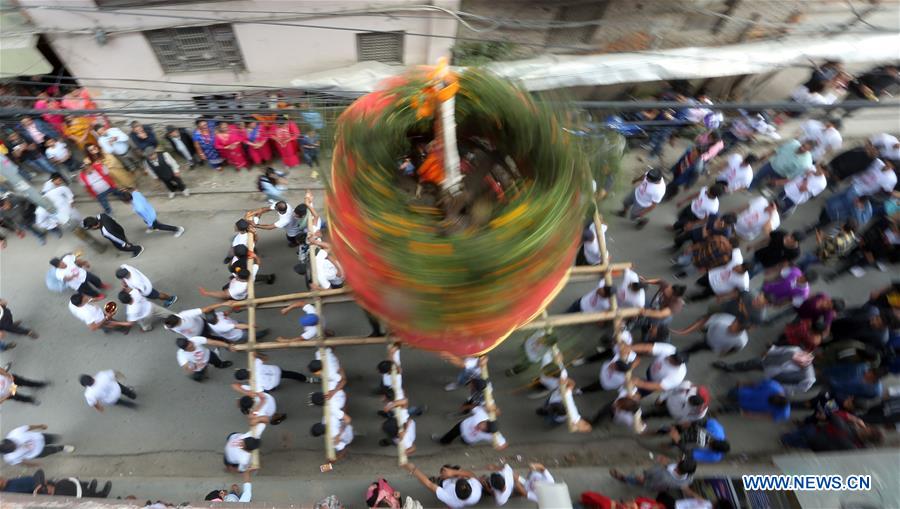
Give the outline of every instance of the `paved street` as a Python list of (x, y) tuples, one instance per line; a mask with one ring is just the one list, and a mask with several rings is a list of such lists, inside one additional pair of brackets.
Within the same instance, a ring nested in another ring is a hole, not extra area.
[[(2, 434), (21, 424), (45, 423), (79, 449), (72, 456), (58, 455), (41, 461), (51, 475), (132, 479), (113, 485), (113, 496), (136, 495), (139, 499), (198, 500), (213, 487), (239, 479), (222, 471), (221, 455), (226, 434), (247, 428), (230, 388), (232, 369), (210, 371), (210, 378), (201, 384), (189, 380), (176, 364), (174, 335), (159, 327), (146, 334), (135, 328), (130, 335), (91, 333), (67, 311), (67, 294), (50, 293), (43, 284), (50, 257), (81, 248), (105, 283), (117, 283), (112, 272), (129, 258), (111, 249), (99, 256), (69, 235), (39, 247), (34, 238), (12, 239), (0, 255), (0, 296), (8, 300), (16, 317), (42, 334), (38, 341), (15, 337), (19, 348), (0, 354), (0, 361), (13, 363), (13, 373), (53, 381), (51, 386), (39, 392), (41, 407), (9, 402), (2, 405)], [(394, 447), (378, 447), (382, 419), (374, 415), (381, 403), (371, 393), (377, 382), (376, 364), (385, 354), (382, 346), (340, 348), (337, 353), (349, 377), (347, 413), (353, 417), (356, 434), (349, 457), (328, 474), (318, 472), (324, 457), (322, 439), (309, 437), (309, 427), (320, 419), (320, 408), (306, 406), (307, 393), (319, 388), (285, 380), (275, 394), (279, 409), (289, 415), (283, 424), (267, 429), (263, 437), (262, 467), (254, 493), (256, 500), (305, 502), (334, 491), (359, 504), (366, 480), (379, 476), (405, 479), (408, 475), (396, 467)], [(219, 188), (194, 186), (195, 191), (229, 191), (174, 198), (153, 197), (163, 223), (182, 225), (188, 230), (179, 240), (166, 233), (145, 233), (139, 218), (121, 203), (114, 204), (115, 214), (134, 241), (147, 249), (133, 264), (147, 274), (159, 289), (180, 296), (174, 310), (205, 306), (213, 301), (198, 295), (197, 287), (218, 288), (227, 281), (227, 270), (221, 262), (230, 241), (232, 225), (244, 210), (262, 205), (247, 176), (215, 175), (204, 169), (206, 181), (225, 179)], [(527, 398), (521, 391), (522, 380), (504, 377), (502, 372), (514, 362), (523, 333), (510, 338), (490, 356), (501, 428), (512, 446), (501, 454), (525, 468), (531, 459), (572, 474), (573, 493), (595, 481), (606, 491), (611, 484), (604, 467), (644, 463), (654, 439), (636, 439), (628, 429), (599, 426), (590, 436), (568, 434), (563, 427), (548, 431), (534, 411), (541, 401)], [(428, 414), (418, 419), (417, 453), (410, 459), (431, 472), (447, 461), (476, 469), (499, 458), (491, 448), (441, 447), (429, 440), (430, 433), (442, 433), (456, 422), (446, 414), (465, 399), (463, 391), (446, 393), (442, 387), (454, 378), (455, 370), (431, 353), (404, 350), (405, 387), (413, 404), (428, 404)], [(632, 261), (640, 274), (649, 277), (671, 277), (666, 250), (672, 237), (664, 228), (674, 218), (674, 202), (654, 211), (645, 230), (635, 231), (622, 220), (607, 213), (612, 261)], [(768, 469), (770, 455), (781, 452), (777, 437), (787, 426), (726, 415), (722, 420), (732, 442), (728, 471)], [(112, 368), (122, 371), (139, 394), (137, 411), (114, 407), (101, 415), (85, 405), (77, 375)], [(264, 258), (263, 272), (275, 272), (279, 279), (273, 286), (257, 285), (258, 297), (304, 290), (302, 278), (290, 271), (296, 257), (279, 231), (260, 232), (259, 251)], [(898, 273), (871, 272), (859, 279), (848, 276), (829, 284), (820, 281), (814, 286), (855, 304)], [(738, 380), (749, 380), (756, 375), (726, 375), (708, 368), (714, 355), (705, 351), (690, 358), (688, 379), (708, 385), (720, 397)], [(325, 312), (327, 323), (339, 336), (368, 334), (368, 323), (353, 303), (329, 304)], [(259, 322), (276, 336), (297, 334), (296, 313), (284, 318), (276, 310), (259, 311)], [(774, 327), (752, 330), (750, 346), (735, 356), (736, 361), (758, 356), (780, 331)], [(303, 372), (313, 350), (271, 351), (271, 362)], [(821, 196), (782, 224), (788, 231), (812, 222), (822, 206)], [(550, 307), (551, 313), (562, 311), (594, 283), (569, 284)], [(594, 393), (576, 398), (582, 414), (593, 415), (612, 395)], [(306, 167), (292, 186), (292, 203), (302, 199), (304, 187), (313, 182)], [(707, 304), (691, 304), (673, 323), (678, 328), (693, 321)], [(571, 370), (581, 386), (595, 380), (597, 364)], [(592, 324), (559, 332), (592, 340), (600, 330)], [(897, 131), (896, 117), (887, 119), (883, 111), (874, 113), (878, 128)], [(723, 199), (722, 210), (735, 209), (747, 201), (747, 194)], [(847, 128), (858, 136), (869, 129), (862, 115)], [(83, 214), (99, 212), (96, 202), (86, 201), (77, 206)], [(226, 352), (224, 357), (243, 367), (246, 355)], [(642, 166), (629, 155), (627, 171), (642, 172)], [(700, 336), (673, 338), (679, 347), (692, 343)], [(610, 210), (619, 206), (621, 192), (604, 203)], [(3, 476), (13, 476), (25, 470), (3, 466)], [(670, 164), (680, 152), (671, 147), (665, 157)], [(411, 493), (424, 501), (432, 501), (418, 488)], [(316, 190), (317, 205), (323, 202), (322, 191)], [(287, 482), (284, 477), (306, 480), (302, 483)], [(722, 469), (701, 467), (700, 474)], [(887, 439), (896, 447), (896, 435)], [(761, 277), (751, 283), (758, 289)]]

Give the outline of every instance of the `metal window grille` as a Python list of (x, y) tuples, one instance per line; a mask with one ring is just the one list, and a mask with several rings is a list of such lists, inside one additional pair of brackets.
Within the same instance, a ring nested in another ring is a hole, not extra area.
[(361, 33), (357, 34), (358, 61), (376, 61), (386, 63), (399, 64), (403, 64), (403, 56), (404, 36), (403, 32), (397, 32), (385, 33), (379, 32), (377, 33)]
[(165, 73), (217, 70), (244, 70), (244, 64), (240, 49), (231, 26), (226, 24), (209, 26), (163, 29), (144, 32)]

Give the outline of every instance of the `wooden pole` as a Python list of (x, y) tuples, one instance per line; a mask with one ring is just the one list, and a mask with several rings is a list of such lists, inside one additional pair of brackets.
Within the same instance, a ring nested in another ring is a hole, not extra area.
[[(621, 318), (628, 318), (640, 316), (641, 312), (641, 308), (628, 308), (622, 309), (612, 308), (608, 311), (584, 313), (575, 313), (559, 315), (553, 315), (524, 324), (517, 330), (533, 330), (547, 327), (548, 325), (557, 326), (563, 326), (581, 324), (614, 320), (617, 316)], [(610, 299), (614, 303), (614, 296)]]
[[(256, 310), (255, 305), (251, 304), (248, 308), (248, 324), (247, 357), (250, 388), (255, 391), (258, 390), (257, 381), (257, 375), (255, 372), (255, 357), (254, 352), (257, 340), (256, 335)], [(247, 269), (249, 274), (248, 283), (248, 299), (255, 299), (255, 283), (254, 268), (255, 264), (253, 258), (247, 257)], [(257, 470), (260, 466), (259, 450), (258, 449), (251, 452), (251, 467)], [(247, 238), (247, 246), (248, 250), (253, 251), (255, 244), (255, 232), (251, 232)], [(259, 438), (260, 433), (256, 431), (257, 427), (255, 425), (251, 430), (256, 438)]]
[[(391, 347), (400, 348), (399, 343), (393, 343), (388, 345), (388, 360), (392, 361), (391, 368), (391, 384), (394, 394), (394, 402), (401, 400), (405, 395), (402, 390), (398, 375), (398, 366), (392, 357)], [(403, 467), (408, 461), (406, 451), (401, 440), (398, 439), (397, 445), (398, 465)], [(395, 407), (394, 414), (398, 428), (398, 433), (401, 433), (406, 423), (402, 418), (400, 412)], [(407, 419), (412, 418), (407, 416)]]
[[(346, 302), (353, 298), (340, 299), (336, 296), (343, 296), (352, 293), (350, 287), (345, 284), (342, 288), (336, 289), (306, 291), (259, 298), (250, 298), (236, 302), (235, 307), (248, 307), (252, 304), (256, 304), (261, 308), (271, 308), (283, 306), (270, 306), (270, 304), (288, 301), (322, 297), (323, 303)], [(609, 265), (603, 264), (592, 266), (582, 266), (572, 267), (569, 272), (570, 280), (575, 276), (582, 276), (590, 274), (602, 274), (608, 271), (618, 272), (632, 267), (631, 263), (626, 262)], [(259, 306), (264, 304), (268, 306)]]
[[(367, 345), (384, 344), (388, 343), (389, 339), (383, 336), (375, 337), (338, 337), (315, 341), (313, 340), (305, 340), (301, 338), (293, 338), (288, 341), (269, 341), (255, 344), (255, 350), (272, 350), (292, 348), (314, 348)], [(247, 350), (248, 348), (246, 344), (238, 344), (233, 346), (234, 350), (238, 351)]]
[[(482, 378), (486, 383), (484, 393), (484, 399), (489, 419), (492, 423), (497, 420), (496, 409), (496, 404), (493, 395), (493, 388), (489, 376), (487, 363), (488, 359), (487, 355), (483, 355), (478, 359)], [(492, 438), (492, 443), (495, 449), (499, 446), (499, 441), (500, 439), (499, 432), (494, 432)]]
[[(619, 310), (616, 294), (612, 294), (610, 298), (611, 304), (610, 312), (613, 311), (613, 332), (615, 336), (617, 344), (622, 345), (622, 322), (623, 318), (627, 318), (625, 310)], [(602, 219), (598, 211), (599, 209), (595, 201), (595, 209), (593, 219), (596, 230), (597, 229), (601, 249), (602, 265), (610, 266), (610, 256), (607, 248), (605, 236), (602, 233)], [(630, 394), (634, 388), (634, 384), (632, 379), (633, 371), (630, 369), (626, 374), (626, 388)], [(638, 433), (644, 428), (639, 415), (635, 415), (633, 426), (634, 431)], [(604, 280), (607, 287), (612, 286), (612, 273), (607, 271), (604, 275)]]
[[(325, 423), (325, 449), (327, 461), (332, 462), (336, 460), (336, 455), (334, 445), (333, 428), (331, 416), (331, 400), (327, 396), (329, 389), (329, 379), (331, 375), (329, 371), (328, 352), (324, 344), (324, 336), (321, 291), (310, 291), (313, 300), (318, 318), (317, 329), (317, 344), (322, 366), (321, 374), (323, 395), (326, 396), (323, 407), (323, 415)], [(317, 246), (308, 242), (307, 259), (309, 263), (312, 284), (318, 284), (316, 259), (317, 251)], [(315, 226), (311, 213), (307, 213), (307, 235), (313, 235)], [(312, 206), (311, 192), (307, 191), (308, 205)]]

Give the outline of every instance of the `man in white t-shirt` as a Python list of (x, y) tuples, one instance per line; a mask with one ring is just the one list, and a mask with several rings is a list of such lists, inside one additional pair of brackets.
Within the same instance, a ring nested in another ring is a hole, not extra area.
[[(98, 412), (103, 412), (106, 407), (118, 404), (129, 408), (135, 408), (136, 404), (132, 400), (136, 399), (137, 395), (133, 388), (124, 385), (119, 382), (123, 375), (113, 370), (103, 370), (92, 376), (83, 373), (79, 379), (81, 386), (85, 387), (84, 396), (88, 406), (95, 408)], [(122, 399), (123, 395), (129, 399)]]
[(780, 225), (780, 217), (778, 213), (777, 207), (774, 201), (770, 201), (763, 197), (757, 197), (750, 200), (748, 204), (737, 213), (737, 220), (734, 227), (735, 233), (742, 241), (749, 242), (753, 241), (761, 235), (767, 236), (772, 231), (776, 230)]
[(163, 306), (167, 308), (177, 301), (177, 296), (158, 291), (153, 285), (149, 278), (136, 268), (126, 264), (122, 264), (117, 270), (115, 274), (117, 278), (121, 280), (124, 287), (128, 289), (137, 289), (147, 299), (163, 301)]
[(408, 462), (402, 466), (413, 475), (421, 484), (434, 493), (440, 502), (450, 509), (460, 509), (475, 505), (479, 502), (482, 496), (483, 487), (473, 472), (461, 469), (457, 467), (445, 466), (441, 468), (440, 475), (435, 478), (429, 478), (412, 463)]
[(715, 181), (725, 184), (727, 193), (731, 194), (741, 190), (749, 188), (753, 178), (753, 172), (752, 165), (757, 161), (757, 157), (752, 154), (747, 154), (746, 156), (736, 153), (728, 156), (724, 166), (717, 174)]
[(887, 133), (881, 133), (872, 136), (867, 140), (867, 144), (870, 144), (877, 152), (880, 157), (892, 160), (900, 160), (900, 140), (896, 137)]
[(238, 301), (247, 299), (248, 295), (248, 274), (244, 270), (233, 273), (227, 285), (222, 290), (214, 291), (208, 290), (203, 287), (199, 287), (199, 293), (203, 296), (225, 300)]
[[(334, 448), (337, 454), (335, 461), (342, 459), (346, 454), (345, 448), (352, 442), (354, 435), (353, 428), (351, 424), (351, 418), (341, 410), (332, 409), (331, 430), (331, 434), (334, 444)], [(323, 436), (327, 430), (325, 422), (317, 422), (311, 428), (310, 432), (312, 436), (317, 437)]]
[(511, 497), (516, 486), (515, 475), (511, 466), (503, 462), (502, 466), (498, 465), (491, 465), (487, 468), (492, 472), (480, 478), (484, 491), (488, 494), (493, 496), (496, 506), (502, 506), (506, 504)]
[(263, 391), (254, 391), (248, 386), (235, 383), (231, 385), (235, 391), (242, 395), (238, 400), (238, 406), (241, 412), (249, 417), (249, 422), (251, 426), (263, 425), (270, 424), (274, 426), (279, 424), (287, 418), (286, 414), (277, 411), (277, 403), (275, 397), (268, 393)]
[(38, 465), (28, 460), (45, 457), (59, 452), (74, 453), (75, 447), (71, 445), (53, 445), (61, 438), (56, 434), (41, 433), (47, 429), (47, 425), (39, 424), (37, 425), (26, 425), (15, 428), (8, 433), (5, 439), (0, 442), (0, 453), (7, 464), (13, 466), (21, 464), (27, 467), (33, 467)]
[[(600, 250), (600, 243), (597, 235), (595, 223), (592, 222), (583, 232), (582, 237), (582, 247), (576, 260), (576, 265), (599, 265), (602, 261)], [(607, 225), (602, 223), (602, 233), (604, 237), (607, 230)]]
[(53, 216), (57, 223), (64, 226), (68, 225), (73, 228), (77, 228), (83, 218), (74, 206), (74, 195), (70, 188), (66, 185), (65, 181), (60, 175), (53, 175), (45, 184), (42, 189), (43, 196), (52, 203), (56, 210)]
[(788, 181), (783, 188), (775, 200), (777, 206), (777, 210), (780, 215), (787, 217), (800, 205), (821, 194), (827, 187), (827, 177), (822, 167), (816, 165), (816, 167)]
[(653, 392), (671, 390), (680, 384), (686, 376), (687, 368), (684, 357), (678, 353), (675, 346), (667, 343), (655, 343), (653, 349), (655, 358), (647, 370), (647, 381), (639, 378), (633, 378), (634, 385), (640, 390), (641, 394), (645, 396)]
[(554, 478), (549, 471), (544, 465), (537, 463), (531, 463), (528, 475), (524, 478), (520, 476), (517, 479), (518, 488), (524, 492), (527, 499), (533, 502), (538, 503), (537, 486), (542, 483), (555, 484)]
[[(678, 233), (689, 230), (698, 225), (705, 222), (709, 216), (717, 214), (719, 209), (719, 197), (725, 194), (725, 184), (718, 182), (710, 186), (704, 186), (697, 192), (679, 201), (677, 207), (685, 206), (680, 211), (676, 221), (671, 228)], [(683, 206), (689, 202), (689, 205)]]
[(290, 311), (299, 308), (305, 313), (298, 320), (299, 325), (304, 329), (300, 337), (306, 340), (312, 340), (319, 336), (320, 327), (326, 336), (332, 334), (325, 331), (325, 323), (317, 313), (315, 306), (302, 300), (291, 303), (279, 312), (283, 315), (287, 315)]
[(320, 290), (341, 288), (344, 283), (344, 273), (340, 264), (331, 253), (331, 245), (320, 240), (313, 239), (308, 242), (318, 248), (314, 262), (316, 265), (316, 281), (310, 282), (310, 290)]
[(224, 462), (227, 470), (233, 472), (245, 472), (250, 468), (252, 457), (252, 451), (257, 450), (260, 446), (260, 440), (254, 436), (252, 432), (234, 433), (229, 434), (226, 440), (226, 445), (224, 449)]
[[(625, 385), (627, 372), (639, 364), (638, 355), (655, 355), (666, 350), (664, 346), (660, 346), (654, 351), (657, 343), (641, 343), (635, 344), (617, 343), (613, 349), (614, 354), (612, 358), (603, 363), (599, 372), (598, 381), (581, 388), (582, 392), (610, 391), (619, 389)], [(665, 345), (665, 343), (658, 344)]]
[(91, 266), (86, 260), (82, 259), (74, 254), (69, 253), (60, 258), (51, 258), (50, 265), (56, 268), (55, 273), (57, 279), (64, 282), (67, 287), (82, 294), (99, 299), (105, 298), (105, 294), (100, 292), (101, 289), (110, 289), (109, 285), (102, 282), (99, 277), (88, 271)]
[(734, 248), (732, 252), (732, 259), (728, 264), (710, 269), (696, 281), (701, 291), (687, 298), (689, 302), (696, 302), (715, 296), (720, 300), (723, 300), (739, 292), (749, 290), (750, 276), (750, 271), (753, 265), (751, 262), (744, 263), (739, 248)]
[[(710, 396), (707, 388), (685, 380), (674, 389), (662, 393), (656, 402), (658, 410), (664, 407), (669, 416), (674, 419), (676, 423), (687, 423), (703, 419), (708, 414)], [(644, 417), (663, 417), (662, 413), (658, 412), (644, 413)]]
[(881, 193), (891, 193), (897, 185), (898, 179), (893, 163), (889, 160), (875, 159), (866, 170), (853, 176), (851, 180), (850, 190), (858, 197), (863, 197), (872, 196)]
[(458, 437), (465, 443), (469, 445), (474, 445), (480, 443), (492, 443), (496, 439), (495, 450), (502, 450), (508, 447), (506, 440), (498, 430), (496, 421), (490, 421), (486, 408), (482, 406), (477, 406), (471, 410), (470, 415), (458, 423), (446, 433), (442, 436), (433, 435), (432, 438), (436, 439), (442, 445), (447, 445), (451, 443)]
[(164, 320), (174, 313), (158, 305), (149, 301), (138, 289), (126, 290), (119, 291), (118, 297), (121, 302), (126, 305), (126, 318), (129, 323), (139, 325), (143, 332), (147, 332), (152, 330), (154, 321), (159, 320)]
[[(264, 363), (268, 359), (263, 353), (253, 352), (254, 364), (254, 372), (256, 385), (252, 390), (263, 391), (270, 391), (279, 386), (282, 378), (291, 379), (303, 383), (320, 384), (321, 380), (316, 377), (309, 377), (299, 372), (283, 369), (277, 365)], [(249, 383), (250, 377), (250, 371), (242, 368), (235, 371), (234, 377), (239, 382)]]
[(690, 354), (703, 350), (710, 350), (719, 355), (724, 355), (738, 352), (746, 346), (749, 340), (749, 336), (747, 330), (749, 323), (738, 321), (734, 315), (723, 313), (717, 313), (710, 316), (705, 323), (705, 334), (704, 339), (699, 341), (687, 348), (684, 352)]
[(209, 339), (201, 336), (197, 336), (190, 338), (177, 338), (175, 342), (179, 349), (176, 356), (179, 366), (190, 375), (193, 380), (200, 382), (206, 377), (207, 368), (210, 363), (217, 368), (222, 369), (230, 367), (233, 363), (230, 361), (222, 361), (215, 352), (211, 351), (209, 347), (217, 347), (228, 348), (231, 346), (226, 343), (221, 341)]
[(623, 218), (628, 214), (630, 209), (629, 219), (636, 220), (639, 229), (646, 225), (648, 220), (645, 216), (651, 212), (662, 200), (666, 192), (666, 184), (660, 171), (654, 168), (645, 173), (642, 177), (636, 178), (632, 183), (640, 182), (626, 198), (623, 202), (623, 209), (616, 214)]
[(602, 278), (595, 289), (587, 293), (583, 296), (575, 300), (566, 311), (566, 313), (593, 312), (597, 312), (608, 311), (611, 307), (611, 298), (615, 293), (615, 287), (606, 287)]
[(646, 283), (642, 281), (637, 273), (630, 269), (626, 269), (623, 273), (621, 286), (617, 291), (617, 303), (620, 308), (643, 308), (646, 302)]
[(802, 142), (810, 140), (817, 143), (815, 147), (810, 151), (814, 163), (826, 160), (830, 155), (835, 153), (841, 148), (843, 140), (839, 131), (842, 123), (840, 119), (836, 118), (830, 118), (823, 121), (813, 119), (809, 119), (801, 123), (800, 127), (802, 135), (798, 138)]
[(113, 320), (111, 315), (106, 314), (100, 307), (93, 303), (93, 299), (85, 295), (79, 293), (75, 293), (70, 297), (68, 307), (73, 316), (84, 322), (91, 331), (101, 330), (105, 333), (115, 330), (126, 334), (130, 331), (131, 323)]
[(289, 247), (298, 247), (301, 242), (301, 237), (307, 226), (306, 224), (301, 224), (301, 219), (305, 219), (306, 211), (305, 206), (300, 209), (292, 209), (290, 205), (283, 201), (278, 201), (269, 208), (264, 208), (254, 211), (254, 215), (259, 215), (270, 210), (275, 211), (278, 217), (272, 224), (257, 224), (256, 227), (265, 230), (271, 230), (277, 228), (284, 230)]

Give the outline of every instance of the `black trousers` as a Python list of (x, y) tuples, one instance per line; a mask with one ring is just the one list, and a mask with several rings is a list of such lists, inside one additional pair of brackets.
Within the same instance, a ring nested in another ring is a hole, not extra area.
[(173, 226), (162, 223), (155, 219), (150, 228), (156, 230), (169, 231), (174, 232), (178, 230), (178, 227)]
[[(33, 387), (37, 388), (46, 386), (47, 383), (30, 380), (18, 375), (10, 373), (13, 379), (13, 381), (17, 386), (24, 387)], [(35, 403), (35, 399), (33, 397), (22, 394), (17, 391), (16, 394), (12, 395), (10, 399), (26, 403)]]
[(103, 284), (99, 277), (90, 272), (86, 271), (86, 277), (85, 282), (80, 285), (77, 292), (96, 298), (101, 294), (100, 289), (102, 288)]
[(3, 316), (0, 319), (0, 330), (20, 335), (25, 335), (30, 334), (31, 330), (15, 323), (12, 313), (8, 308), (4, 308)]
[(111, 239), (108, 239), (110, 242), (117, 250), (125, 252), (130, 252), (134, 254), (138, 253), (141, 249), (141, 246), (132, 244), (132, 243), (126, 241), (123, 243), (118, 242)]
[(298, 381), (304, 383), (308, 381), (307, 376), (301, 373), (293, 371), (287, 370), (282, 369), (281, 373), (281, 377), (284, 378)]
[(689, 297), (689, 300), (692, 302), (704, 300), (715, 295), (715, 293), (711, 286), (709, 279), (709, 274), (707, 273), (702, 276), (696, 280), (697, 285), (701, 288), (700, 292)]
[(122, 395), (130, 399), (125, 400), (121, 398), (115, 403), (118, 405), (133, 408), (137, 405), (131, 400), (137, 399), (137, 395), (135, 391), (131, 388), (118, 382)]
[[(224, 361), (221, 360), (215, 352), (211, 351), (210, 354), (209, 364), (210, 364), (219, 369), (226, 368), (227, 366)], [(201, 370), (195, 372), (191, 374), (191, 378), (197, 381), (201, 381), (205, 378), (208, 367), (208, 365)]]
[(60, 438), (60, 436), (55, 434), (46, 433), (42, 433), (45, 441), (45, 446), (41, 452), (37, 457), (42, 458), (62, 451), (64, 446), (62, 445), (56, 445)]
[(453, 442), (457, 438), (461, 436), (461, 422), (457, 423), (457, 424), (441, 437), (439, 441), (441, 445), (447, 445)]
[(678, 217), (676, 221), (673, 225), (674, 230), (679, 233), (683, 231), (685, 225), (690, 222), (698, 220), (696, 216), (693, 212), (689, 203), (679, 212)]
[(184, 191), (186, 187), (183, 181), (180, 177), (176, 176), (172, 176), (171, 178), (164, 179), (162, 178), (160, 179), (166, 187), (170, 192), (177, 192)]

